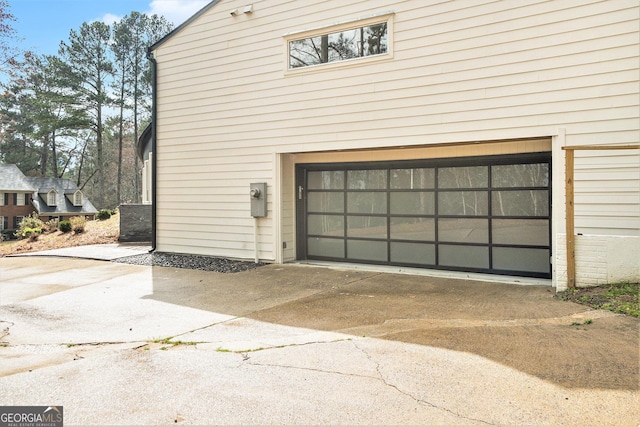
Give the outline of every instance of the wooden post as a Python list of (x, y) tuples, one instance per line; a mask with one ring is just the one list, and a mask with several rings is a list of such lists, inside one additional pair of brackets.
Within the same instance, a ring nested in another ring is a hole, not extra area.
[(566, 149), (565, 179), (566, 209), (566, 244), (567, 278), (567, 288), (575, 288), (576, 285), (575, 280), (575, 242), (574, 219), (574, 149)]

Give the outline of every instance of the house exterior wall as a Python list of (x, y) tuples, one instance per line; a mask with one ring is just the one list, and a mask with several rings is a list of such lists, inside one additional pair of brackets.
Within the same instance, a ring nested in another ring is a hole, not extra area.
[[(35, 210), (31, 203), (31, 194), (27, 193), (4, 192), (0, 192), (0, 198), (3, 200), (0, 203), (0, 217), (4, 218), (0, 225), (2, 225), (1, 229), (10, 230), (17, 229), (16, 218), (19, 217), (23, 217), (31, 215)], [(19, 204), (16, 204), (16, 194), (20, 194)]]
[[(157, 195), (157, 250), (250, 259), (254, 257), (254, 231), (257, 226), (259, 258), (279, 262), (295, 259), (295, 164), (307, 155), (339, 162), (345, 160), (345, 153), (366, 162), (381, 147), (392, 158), (421, 154), (424, 148), (459, 144), (467, 155), (491, 153), (493, 141), (551, 140), (548, 148), (553, 154), (553, 240), (557, 246), (564, 228), (564, 146), (639, 144), (639, 6), (637, 0), (579, 1), (485, 1), (445, 2), (377, 0), (342, 2), (339, 7), (323, 0), (296, 2), (281, 0), (253, 1), (253, 14), (229, 15), (229, 10), (247, 5), (239, 0), (221, 1), (154, 49), (157, 65)], [(576, 231), (584, 236), (615, 236), (618, 247), (635, 251), (640, 230), (640, 151), (583, 152), (576, 156)], [(356, 60), (288, 70), (287, 39), (310, 29), (333, 26), (376, 16), (389, 16), (390, 53), (370, 60)], [(249, 186), (250, 182), (268, 182), (268, 216), (254, 221), (250, 215)], [(554, 248), (554, 284), (562, 278), (560, 249)], [(523, 145), (510, 143), (509, 152), (519, 152)], [(578, 258), (578, 271), (589, 262)]]

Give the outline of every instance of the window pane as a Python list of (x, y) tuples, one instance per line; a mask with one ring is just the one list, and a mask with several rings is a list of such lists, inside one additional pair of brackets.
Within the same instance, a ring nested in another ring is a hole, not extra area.
[(374, 238), (387, 239), (387, 217), (349, 216), (347, 219), (347, 235), (350, 237), (359, 237)]
[(344, 212), (344, 193), (340, 192), (309, 192), (307, 203), (309, 212), (324, 212), (339, 213)]
[(538, 164), (526, 164), (504, 165), (498, 165), (492, 166), (492, 187), (546, 187), (549, 183), (549, 165), (546, 163), (540, 163)]
[(290, 68), (295, 68), (320, 64), (326, 61), (327, 51), (326, 38), (325, 41), (325, 45), (323, 46), (323, 41), (321, 36), (314, 37), (300, 40), (294, 40), (289, 43), (289, 52)]
[(536, 219), (494, 219), (492, 223), (492, 243), (499, 244), (530, 245), (545, 246), (549, 246), (549, 221), (545, 219), (540, 220)]
[(391, 239), (404, 240), (435, 241), (435, 220), (431, 218), (394, 217), (390, 219)]
[(493, 268), (500, 270), (522, 271), (546, 273), (550, 273), (550, 255), (549, 250), (545, 249), (513, 248), (493, 248)]
[(390, 200), (391, 204), (390, 208), (391, 214), (407, 214), (430, 215), (434, 215), (434, 202), (435, 198), (433, 192), (394, 192), (390, 194)]
[(420, 168), (416, 168), (414, 169), (392, 169), (390, 172), (390, 187), (393, 189), (430, 189), (434, 188), (435, 182), (435, 173), (434, 169)]
[(318, 189), (322, 190), (333, 189), (344, 189), (344, 171), (308, 171), (307, 184), (309, 189)]
[(315, 256), (337, 258), (344, 258), (344, 239), (336, 239), (317, 237), (307, 238), (307, 247), (308, 255)]
[(548, 190), (507, 190), (505, 191), (496, 191), (492, 192), (492, 210), (494, 216), (549, 216), (549, 208), (548, 194)]
[(387, 53), (388, 43), (387, 22), (325, 34), (299, 40), (294, 40), (289, 43), (289, 68), (295, 68), (368, 56)]
[(473, 167), (458, 167), (440, 168), (438, 171), (438, 188), (488, 188), (488, 166), (475, 166)]
[(348, 184), (348, 189), (387, 189), (387, 170), (352, 170), (347, 172)]
[(344, 236), (344, 217), (340, 215), (308, 215), (308, 234), (311, 235), (336, 236)]
[(347, 253), (349, 259), (354, 259), (372, 261), (378, 261), (387, 262), (387, 242), (364, 241), (360, 240), (347, 240)]
[(478, 243), (488, 243), (488, 232), (489, 224), (488, 219), (470, 219), (466, 218), (456, 219), (444, 219), (442, 218), (438, 220), (438, 240), (445, 242)]
[(439, 192), (438, 197), (438, 213), (441, 215), (479, 216), (488, 214), (488, 196), (486, 191), (457, 191), (455, 192)]
[(409, 264), (435, 265), (435, 245), (431, 244), (415, 243), (411, 243), (391, 242), (391, 262)]
[(349, 192), (347, 195), (348, 213), (371, 213), (386, 214), (387, 210), (387, 194), (380, 192)]
[(443, 266), (458, 267), (481, 269), (489, 269), (489, 251), (487, 247), (462, 246), (454, 245), (439, 245), (439, 264)]

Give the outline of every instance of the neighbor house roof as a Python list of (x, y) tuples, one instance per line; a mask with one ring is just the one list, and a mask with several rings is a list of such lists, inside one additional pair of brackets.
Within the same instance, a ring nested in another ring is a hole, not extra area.
[(0, 192), (33, 192), (37, 189), (20, 170), (15, 164), (0, 164)]
[[(65, 215), (70, 214), (87, 215), (96, 214), (97, 210), (85, 195), (83, 195), (83, 203), (80, 207), (73, 204), (73, 196), (79, 189), (71, 180), (59, 178), (48, 178), (30, 177), (26, 178), (37, 190), (37, 197), (33, 197), (33, 204), (40, 215)], [(56, 192), (56, 206), (49, 206), (47, 203), (47, 195), (52, 190)]]

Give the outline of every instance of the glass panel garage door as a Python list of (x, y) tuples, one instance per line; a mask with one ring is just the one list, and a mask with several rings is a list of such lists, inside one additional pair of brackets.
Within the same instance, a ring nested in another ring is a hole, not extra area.
[(298, 188), (299, 258), (408, 266), (550, 278), (550, 154), (543, 154), (438, 160), (411, 162), (314, 165), (298, 166)]

